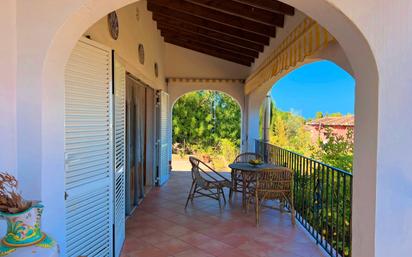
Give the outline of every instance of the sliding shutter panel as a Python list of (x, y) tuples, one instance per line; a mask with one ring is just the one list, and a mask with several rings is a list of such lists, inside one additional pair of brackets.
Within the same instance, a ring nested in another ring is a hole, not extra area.
[(168, 180), (170, 175), (169, 164), (169, 146), (168, 142), (169, 142), (168, 132), (169, 116), (169, 96), (166, 92), (162, 91), (158, 91), (157, 95), (158, 99), (157, 109), (158, 123), (158, 139), (157, 143), (158, 147), (158, 181), (159, 185), (164, 184)]
[(65, 212), (66, 240), (66, 252), (63, 256), (72, 257), (84, 256), (93, 257), (111, 257), (113, 253), (113, 208), (112, 204), (113, 194), (113, 176), (111, 116), (111, 51), (98, 44), (83, 38), (75, 47), (67, 64), (65, 74), (65, 189), (66, 193)]
[(116, 257), (120, 256), (123, 243), (125, 239), (125, 161), (125, 128), (126, 108), (125, 104), (126, 78), (126, 74), (125, 67), (118, 62), (115, 56), (114, 63), (114, 123), (115, 167), (115, 183), (114, 187), (115, 193), (115, 205), (114, 214), (115, 234), (114, 232), (115, 240), (115, 255)]

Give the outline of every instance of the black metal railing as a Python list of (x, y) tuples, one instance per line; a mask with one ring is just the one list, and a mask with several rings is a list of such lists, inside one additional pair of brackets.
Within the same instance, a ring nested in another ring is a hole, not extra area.
[(328, 253), (332, 256), (351, 256), (351, 222), (352, 200), (352, 188), (353, 178), (351, 173), (339, 169), (296, 153), (258, 140), (256, 140), (256, 152), (265, 157), (265, 161), (290, 168), (294, 171), (294, 203), (296, 211), (296, 218), (325, 250)]

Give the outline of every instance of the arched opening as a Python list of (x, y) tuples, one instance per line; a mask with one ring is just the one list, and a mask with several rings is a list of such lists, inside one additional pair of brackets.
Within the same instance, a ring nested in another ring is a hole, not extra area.
[[(354, 186), (353, 239), (353, 256), (372, 256), (374, 252), (375, 205), (377, 132), (378, 90), (379, 78), (373, 53), (367, 40), (359, 29), (356, 20), (352, 21), (350, 11), (339, 5), (336, 6), (327, 1), (319, 0), (308, 3), (296, 0), (284, 0), (289, 4), (299, 9), (315, 19), (332, 33), (344, 50), (352, 68), (357, 81), (356, 96), (356, 108), (357, 121), (355, 131), (355, 154), (354, 169), (361, 171), (354, 181)], [(56, 122), (63, 125), (64, 73), (64, 67), (75, 44), (84, 31), (96, 21), (111, 11), (135, 1), (88, 1), (70, 11), (56, 26), (50, 33), (49, 38), (45, 38), (46, 44), (43, 55), (39, 57), (39, 67), (43, 67), (41, 72), (34, 71), (25, 75), (33, 75), (34, 85), (41, 93), (41, 98), (37, 100), (41, 105), (41, 116), (36, 123), (41, 129), (38, 133), (41, 139), (38, 148), (41, 153), (41, 186), (40, 190), (44, 203), (57, 209), (47, 212), (45, 217), (49, 221), (45, 228), (52, 229), (59, 239), (64, 239), (64, 227), (58, 218), (58, 210), (65, 208), (60, 196), (64, 195), (63, 186), (64, 176), (63, 172), (64, 168), (64, 126), (55, 126)], [(259, 109), (259, 100), (248, 105), (249, 113)], [(260, 89), (252, 94), (264, 97), (267, 90)], [(257, 125), (259, 120), (250, 120), (249, 128)], [(249, 139), (254, 135), (249, 134)]]
[(241, 134), (242, 112), (240, 104), (231, 96), (223, 92), (207, 90), (193, 91), (185, 94), (176, 99), (172, 106), (172, 166), (174, 171), (189, 171), (191, 167), (188, 161), (188, 156), (195, 156), (207, 163), (213, 168), (218, 171), (229, 172), (228, 164), (230, 164), (240, 152), (241, 142)]
[[(270, 97), (271, 106), (270, 131), (268, 141), (271, 143), (306, 156), (313, 158), (319, 143), (327, 141), (325, 137), (326, 129), (324, 126), (329, 126), (334, 134), (344, 137), (348, 128), (353, 132), (353, 127), (355, 123), (354, 109), (355, 93), (355, 81), (353, 77), (343, 69), (331, 61), (322, 60), (305, 64), (292, 70), (276, 82), (266, 95)], [(267, 102), (267, 100), (261, 104), (260, 111), (260, 139), (263, 139), (264, 130), (263, 132), (264, 112)], [(352, 171), (352, 167), (348, 170), (338, 165), (337, 167), (345, 170)], [(320, 124), (321, 128), (315, 128), (315, 124)], [(276, 129), (277, 126), (282, 127), (281, 131)]]
[(320, 243), (329, 252), (329, 246), (334, 234), (341, 239), (333, 248), (342, 255), (351, 256), (351, 217), (352, 213), (351, 204), (352, 196), (351, 191), (353, 173), (354, 142), (354, 132), (355, 118), (354, 114), (355, 82), (354, 78), (339, 66), (332, 62), (323, 60), (312, 62), (291, 70), (273, 85), (259, 111), (260, 121), (260, 137), (263, 143), (266, 158), (272, 162), (283, 164), (295, 171), (295, 193), (296, 209), (299, 214), (297, 218), (308, 230), (307, 223), (311, 223), (309, 230), (318, 231), (327, 243)]

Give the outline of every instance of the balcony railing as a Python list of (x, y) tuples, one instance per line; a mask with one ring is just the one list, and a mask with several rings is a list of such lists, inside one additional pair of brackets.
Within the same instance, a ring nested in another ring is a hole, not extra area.
[(287, 167), (294, 171), (294, 203), (296, 211), (296, 218), (325, 250), (330, 256), (351, 256), (351, 223), (352, 201), (352, 184), (353, 178), (351, 173), (339, 169), (304, 156), (276, 146), (256, 140), (256, 152), (261, 154), (265, 159), (268, 162)]

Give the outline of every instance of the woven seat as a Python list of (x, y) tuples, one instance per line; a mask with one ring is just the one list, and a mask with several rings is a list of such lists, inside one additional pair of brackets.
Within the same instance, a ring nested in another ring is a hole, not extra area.
[(255, 205), (256, 222), (257, 226), (259, 223), (260, 211), (262, 207), (270, 207), (263, 204), (268, 200), (278, 200), (280, 204), (279, 211), (284, 211), (286, 207), (286, 209), (291, 212), (291, 218), (292, 224), (295, 224), (295, 211), (293, 203), (293, 171), (287, 168), (283, 167), (273, 169), (263, 170), (257, 173), (255, 177), (255, 182), (250, 184), (249, 187), (250, 192), (248, 201), (247, 202), (247, 209), (249, 209), (250, 203), (254, 201)]
[[(232, 169), (231, 173), (232, 187), (230, 191), (230, 199), (232, 196), (233, 192), (243, 192), (243, 179), (241, 173), (241, 171), (233, 169)], [(248, 163), (249, 161), (259, 159), (257, 160), (262, 160), (262, 156), (259, 154), (251, 152), (246, 152), (241, 154), (236, 157), (233, 163)]]
[(224, 193), (224, 188), (231, 188), (232, 184), (230, 180), (227, 179), (223, 176), (217, 172), (205, 163), (198, 159), (194, 157), (190, 157), (189, 159), (192, 166), (191, 172), (193, 181), (186, 203), (185, 208), (187, 208), (190, 199), (193, 202), (194, 198), (203, 197), (208, 197), (216, 200), (219, 202), (219, 206), (221, 206), (221, 196), (226, 204), (226, 199)]

